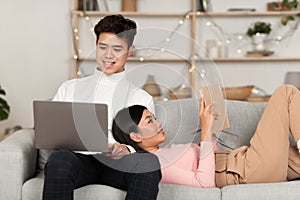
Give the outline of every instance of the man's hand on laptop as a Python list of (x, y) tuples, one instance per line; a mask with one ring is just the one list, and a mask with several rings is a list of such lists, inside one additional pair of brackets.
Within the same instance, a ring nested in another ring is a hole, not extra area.
[(111, 153), (112, 158), (116, 159), (120, 159), (121, 158), (125, 155), (130, 154), (130, 152), (126, 145), (118, 143), (119, 142), (115, 142), (117, 143), (109, 144), (109, 149)]

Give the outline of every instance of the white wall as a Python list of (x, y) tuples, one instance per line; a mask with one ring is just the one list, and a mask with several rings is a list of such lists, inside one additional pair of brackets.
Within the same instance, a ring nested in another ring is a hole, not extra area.
[[(32, 102), (35, 99), (47, 99), (53, 97), (59, 85), (64, 81), (71, 78), (73, 67), (72, 57), (73, 53), (72, 37), (70, 23), (70, 11), (72, 7), (73, 0), (2, 0), (0, 3), (0, 46), (0, 85), (6, 90), (7, 94), (6, 98), (11, 106), (11, 114), (8, 120), (0, 122), (0, 134), (7, 127), (18, 125), (28, 128), (33, 127)], [(282, 83), (286, 71), (293, 71), (300, 70), (300, 62), (257, 62), (246, 63), (217, 63), (217, 69), (220, 73), (225, 85), (237, 85), (254, 84), (264, 89), (269, 93), (276, 87)], [(228, 8), (232, 7), (236, 7), (240, 8), (245, 7), (250, 8), (254, 7), (259, 11), (264, 11), (268, 0), (212, 0), (212, 7), (213, 11), (224, 11)], [(177, 6), (179, 1), (184, 1), (187, 6), (191, 5), (184, 0), (167, 0), (172, 2), (172, 7), (163, 0), (138, 0), (140, 10), (166, 10), (171, 13), (173, 8), (178, 12), (187, 7), (185, 6)], [(300, 56), (298, 48), (300, 38), (299, 29), (288, 44), (279, 48), (278, 52), (288, 56), (290, 51), (296, 56)], [(167, 28), (171, 28), (176, 26), (177, 19), (168, 20), (160, 21), (155, 19), (152, 26)], [(223, 23), (223, 25), (229, 27), (230, 23), (234, 23), (236, 27), (244, 27), (246, 23), (250, 23), (252, 19), (242, 20), (231, 19)], [(109, 4), (114, 5), (113, 9), (119, 10), (120, 6), (120, 0), (107, 0)], [(156, 76), (157, 82), (164, 82), (170, 74), (167, 73)], [(134, 82), (139, 85), (145, 81), (145, 75), (141, 74)], [(179, 64), (179, 74), (185, 73), (183, 64)], [(189, 29), (184, 26), (182, 30), (189, 35)], [(214, 35), (208, 32), (209, 37)], [(136, 42), (144, 40), (142, 38)], [(157, 66), (158, 71), (160, 66)], [(175, 82), (174, 87), (177, 86)]]
[(32, 109), (32, 101), (35, 99), (44, 99), (51, 98), (55, 93), (58, 86), (65, 80), (70, 78), (72, 63), (71, 57), (72, 53), (72, 41), (70, 23), (70, 12), (73, 0), (10, 0), (0, 2), (0, 63), (0, 85), (5, 89), (7, 94), (5, 98), (7, 99), (11, 107), (11, 114), (8, 120), (0, 122), (0, 135), (6, 127), (18, 125), (28, 128), (33, 126)]

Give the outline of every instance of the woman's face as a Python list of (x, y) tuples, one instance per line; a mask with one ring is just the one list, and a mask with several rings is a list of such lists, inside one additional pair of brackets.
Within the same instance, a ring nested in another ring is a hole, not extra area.
[(96, 59), (100, 69), (102, 72), (108, 75), (124, 71), (124, 67), (127, 60), (128, 56), (130, 56), (132, 52), (131, 51), (132, 49), (128, 47), (127, 43), (126, 43), (125, 39), (119, 38), (116, 34), (110, 33), (101, 33), (98, 40), (96, 50)]
[(156, 146), (160, 144), (166, 140), (165, 132), (164, 132), (162, 128), (162, 124), (156, 120), (152, 113), (148, 110), (146, 108), (143, 112), (143, 114), (141, 119), (138, 125), (139, 129), (139, 136), (140, 136), (142, 140), (143, 146), (150, 147)]

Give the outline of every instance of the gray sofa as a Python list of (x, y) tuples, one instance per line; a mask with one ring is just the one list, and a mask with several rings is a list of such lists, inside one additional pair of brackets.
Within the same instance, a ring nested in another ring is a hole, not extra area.
[[(43, 177), (43, 168), (50, 151), (42, 150), (37, 150), (34, 145), (34, 130), (22, 130), (15, 133), (0, 143), (0, 200), (37, 200), (42, 199)], [(291, 181), (289, 182), (266, 184), (251, 184), (227, 186), (221, 189), (215, 188), (199, 188), (186, 186), (166, 184), (160, 184), (160, 189), (158, 199), (163, 200), (175, 199), (182, 200), (204, 199), (213, 200), (223, 199), (226, 200), (243, 200), (292, 199), (300, 199), (300, 181)], [(157, 118), (163, 123), (168, 139), (164, 144), (174, 143), (199, 142), (199, 137), (198, 100), (194, 99), (180, 99), (182, 100), (162, 101), (156, 102)], [(235, 101), (226, 101), (226, 105), (230, 121), (231, 127), (223, 132), (218, 133), (218, 142), (221, 149), (233, 149), (243, 145), (248, 145), (251, 137), (255, 130), (258, 121), (264, 109), (266, 103), (254, 103)], [(124, 199), (126, 192), (102, 185), (89, 185), (75, 190), (75, 199), (79, 200)]]

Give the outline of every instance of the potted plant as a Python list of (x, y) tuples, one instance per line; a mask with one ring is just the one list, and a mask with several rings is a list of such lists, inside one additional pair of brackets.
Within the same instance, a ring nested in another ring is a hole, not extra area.
[(264, 22), (260, 21), (256, 21), (253, 26), (249, 27), (247, 31), (247, 35), (252, 38), (253, 42), (254, 51), (264, 51), (266, 50), (265, 43), (266, 36), (269, 35), (272, 29), (271, 28), (271, 24), (269, 23)]
[[(283, 6), (290, 9), (296, 9), (298, 6), (299, 5), (298, 0), (288, 1), (290, 0), (284, 0), (281, 2), (282, 6)], [(290, 21), (294, 21), (295, 19), (295, 17), (296, 16), (300, 17), (300, 13), (296, 14), (294, 17), (293, 15), (282, 16), (281, 18), (281, 22), (284, 26), (285, 25)]]
[(276, 1), (268, 2), (267, 5), (268, 11), (288, 11), (294, 8), (297, 8), (298, 4), (298, 0), (293, 0), (291, 1), (287, 0), (283, 0), (281, 1)]
[(6, 94), (4, 90), (4, 89), (1, 88), (1, 85), (0, 87), (0, 121), (3, 120), (7, 119), (9, 115), (10, 111), (10, 107), (5, 99), (1, 98), (1, 96), (5, 96)]

